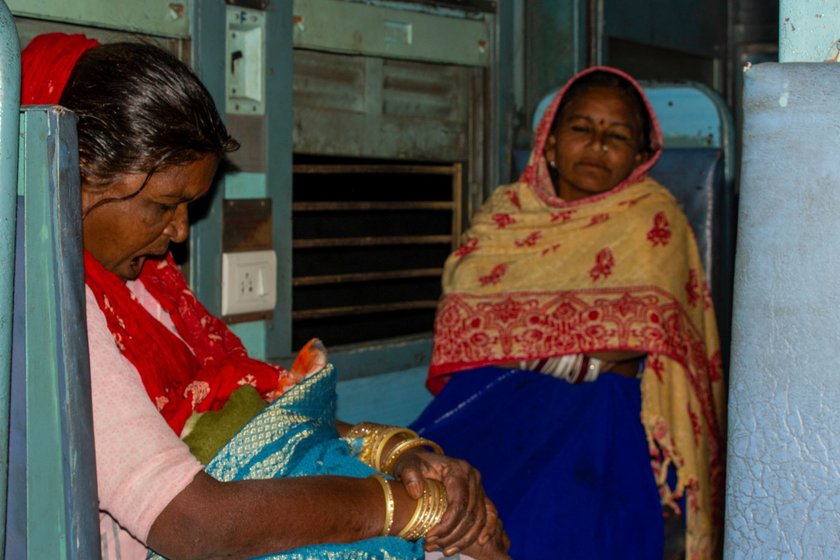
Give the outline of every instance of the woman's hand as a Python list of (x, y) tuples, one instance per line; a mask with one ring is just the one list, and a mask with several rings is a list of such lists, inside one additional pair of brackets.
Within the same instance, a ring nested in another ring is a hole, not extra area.
[(510, 541), (506, 533), (503, 528), (494, 505), (487, 499), (488, 516), (487, 521), (488, 528), (493, 526), (494, 530), (487, 541), (482, 543), (481, 538), (472, 545), (461, 552), (477, 560), (511, 560), (508, 553), (510, 546)]
[(423, 479), (428, 478), (443, 482), (447, 492), (448, 507), (440, 523), (429, 532), (426, 538), (426, 550), (442, 549), (446, 555), (452, 555), (473, 545), (484, 546), (494, 537), (499, 538), (497, 534), (501, 528), (495, 508), (485, 495), (481, 482), (480, 473), (465, 461), (422, 450), (410, 450), (400, 457), (394, 468), (394, 475), (403, 482), (408, 494), (415, 499), (419, 499), (423, 492)]

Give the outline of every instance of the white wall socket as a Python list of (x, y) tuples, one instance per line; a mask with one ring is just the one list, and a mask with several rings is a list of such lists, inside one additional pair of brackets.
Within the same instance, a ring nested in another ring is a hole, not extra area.
[(275, 252), (271, 250), (261, 251), (222, 253), (222, 302), (221, 309), (222, 315), (234, 315), (248, 313), (253, 313), (273, 310), (276, 304), (276, 293), (277, 262)]

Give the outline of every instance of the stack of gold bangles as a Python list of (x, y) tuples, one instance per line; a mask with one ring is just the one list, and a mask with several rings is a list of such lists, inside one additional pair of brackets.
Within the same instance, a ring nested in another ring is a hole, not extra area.
[[(395, 503), (389, 484), (383, 473), (394, 477), (393, 470), (399, 458), (408, 451), (420, 447), (426, 447), (437, 453), (442, 454), (442, 450), (438, 444), (422, 437), (410, 429), (369, 423), (358, 423), (343, 438), (360, 460), (378, 471), (371, 476), (377, 479), (383, 489), (386, 506), (385, 518), (381, 536), (389, 535), (393, 526)], [(425, 478), (423, 492), (409, 521), (400, 531), (397, 536), (409, 540), (416, 540), (423, 537), (440, 522), (447, 508), (447, 499), (445, 487), (442, 482)], [(385, 453), (388, 443), (398, 436), (404, 436)]]
[(447, 508), (447, 499), (445, 487), (440, 481), (425, 478), (423, 495), (417, 503), (414, 513), (404, 528), (396, 536), (413, 541), (422, 538), (434, 527), (439, 523)]
[[(397, 461), (405, 452), (418, 447), (426, 447), (439, 454), (443, 453), (439, 445), (432, 441), (421, 437), (415, 431), (405, 428), (389, 426), (366, 422), (355, 424), (343, 439), (347, 442), (360, 460), (375, 469), (386, 474), (393, 476), (393, 469)], [(394, 445), (384, 457), (383, 455), (389, 441), (399, 435), (406, 436)]]

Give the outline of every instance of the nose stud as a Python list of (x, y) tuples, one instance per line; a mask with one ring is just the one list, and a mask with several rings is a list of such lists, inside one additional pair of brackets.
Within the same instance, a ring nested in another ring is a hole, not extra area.
[(608, 150), (608, 148), (606, 144), (602, 144), (601, 147), (601, 152), (606, 153)]

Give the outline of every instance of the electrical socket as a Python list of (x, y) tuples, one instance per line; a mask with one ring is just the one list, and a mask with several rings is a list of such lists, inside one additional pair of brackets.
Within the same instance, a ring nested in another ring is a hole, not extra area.
[(276, 255), (273, 250), (248, 252), (222, 253), (222, 315), (233, 315), (266, 311), (272, 311), (276, 304), (276, 282), (277, 272)]

